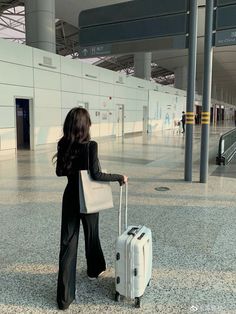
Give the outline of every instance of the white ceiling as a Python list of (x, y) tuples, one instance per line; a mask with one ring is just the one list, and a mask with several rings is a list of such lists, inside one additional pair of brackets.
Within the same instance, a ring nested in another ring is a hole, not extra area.
[[(216, 85), (218, 92), (222, 88), (229, 91), (232, 95), (236, 96), (236, 46), (226, 47), (214, 48), (213, 69), (213, 85)], [(78, 27), (78, 17), (81, 10), (91, 8), (128, 1), (120, 0), (56, 0), (56, 18), (66, 21), (68, 23)], [(187, 50), (174, 50), (170, 51), (154, 51), (152, 61), (167, 69), (172, 70), (181, 66), (187, 65), (188, 60), (187, 55)], [(198, 51), (197, 74), (197, 81), (202, 81), (203, 65), (204, 31), (205, 8), (201, 6), (198, 13)], [(202, 5), (206, 2), (203, 0), (199, 0), (197, 4)]]

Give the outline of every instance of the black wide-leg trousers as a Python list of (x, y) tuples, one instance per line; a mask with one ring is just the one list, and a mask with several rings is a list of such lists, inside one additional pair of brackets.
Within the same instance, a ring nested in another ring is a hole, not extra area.
[(76, 269), (77, 253), (78, 241), (80, 226), (80, 221), (82, 221), (85, 240), (85, 249), (87, 264), (87, 273), (89, 277), (97, 277), (100, 273), (106, 269), (106, 265), (99, 238), (99, 213), (91, 214), (79, 214), (79, 203), (78, 195), (67, 187), (64, 193), (63, 199), (62, 212), (61, 234), (61, 238), (59, 260), (59, 268), (57, 292), (57, 300), (59, 307), (66, 307), (75, 299), (76, 277)]

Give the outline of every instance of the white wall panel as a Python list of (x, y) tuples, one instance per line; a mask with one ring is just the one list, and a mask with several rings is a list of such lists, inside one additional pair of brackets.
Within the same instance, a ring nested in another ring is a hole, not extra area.
[(50, 127), (36, 127), (35, 130), (35, 146), (45, 144), (55, 143), (59, 140), (62, 135), (62, 131), (61, 126), (54, 126)]
[(100, 120), (100, 109), (96, 109), (98, 110), (89, 110), (90, 117), (91, 119), (92, 125), (94, 124), (98, 124), (99, 126)]
[(100, 125), (100, 136), (103, 137), (110, 135), (108, 134), (109, 126), (108, 128), (108, 123), (101, 122)]
[(114, 90), (114, 97), (121, 98), (137, 99), (141, 100), (140, 99), (146, 100), (148, 97), (148, 91), (142, 89), (134, 88), (130, 88), (126, 86), (121, 86), (115, 85)]
[(61, 71), (60, 60), (60, 56), (56, 54), (46, 51), (34, 48), (33, 49), (33, 64), (35, 68), (44, 69), (45, 69), (48, 71), (56, 72), (60, 72)]
[(101, 109), (108, 110), (113, 110), (114, 108), (114, 103), (113, 98), (111, 99), (108, 98), (110, 97), (100, 97), (99, 100), (99, 106)]
[(113, 79), (114, 81), (113, 75), (114, 77), (114, 71), (109, 70), (99, 67), (100, 79), (101, 82), (105, 82), (113, 84)]
[(148, 106), (148, 99), (144, 100), (140, 100), (142, 101), (136, 100), (135, 99), (136, 106), (136, 110), (142, 110), (143, 112), (143, 107), (146, 106)]
[(83, 79), (82, 83), (83, 88), (83, 92), (84, 94), (99, 95), (99, 82), (97, 81), (92, 80), (88, 79)]
[(174, 120), (178, 122), (181, 118), (181, 113), (183, 110), (185, 111), (186, 98), (181, 96), (173, 95), (172, 94), (150, 91), (149, 94), (149, 124), (150, 128), (149, 131), (152, 132), (161, 129), (168, 129), (173, 128)]
[(35, 88), (50, 89), (59, 90), (61, 89), (60, 78), (60, 74), (45, 70), (35, 69), (34, 70), (34, 78)]
[(130, 87), (136, 88), (140, 88), (145, 89), (146, 87), (146, 80), (141, 79), (136, 77), (131, 76), (127, 76), (126, 85)]
[(116, 98), (115, 96), (113, 100), (114, 104), (114, 105), (119, 104), (124, 104), (129, 101), (128, 99), (124, 98)]
[(15, 106), (15, 98), (22, 98), (26, 97), (31, 98), (33, 97), (33, 88), (29, 88), (25, 87), (8, 85), (0, 84), (0, 106)]
[(34, 99), (35, 106), (42, 107), (53, 108), (51, 107), (60, 108), (61, 106), (61, 92), (59, 91), (53, 90), (39, 89), (35, 89), (35, 101)]
[(115, 85), (114, 88), (114, 97), (119, 98), (130, 98), (128, 97), (129, 93), (129, 88), (125, 86), (121, 85)]
[(132, 126), (133, 132), (143, 132), (143, 122), (144, 121), (141, 120), (133, 122), (133, 128)]
[(138, 86), (137, 81), (139, 79), (132, 76), (127, 76), (126, 82), (126, 86), (133, 88), (137, 88), (137, 84)]
[(111, 120), (111, 121), (108, 125), (108, 132), (109, 136), (114, 136), (115, 135), (114, 131), (115, 132), (113, 120)]
[(113, 77), (113, 83), (116, 85), (126, 85), (128, 77), (126, 75), (116, 72), (114, 72)]
[(76, 59), (70, 59), (63, 57), (61, 57), (61, 73), (73, 76), (82, 77), (82, 63), (80, 60)]
[(88, 63), (83, 62), (82, 65), (82, 77), (87, 79), (96, 80), (100, 80), (99, 73), (99, 67), (92, 65)]
[(83, 102), (83, 94), (72, 93), (68, 92), (63, 92), (61, 93), (62, 101), (62, 108), (71, 108), (79, 106), (79, 104)]
[[(140, 110), (142, 109), (143, 111), (143, 106), (146, 105), (146, 102), (132, 99), (126, 99), (126, 107), (125, 105), (126, 110), (131, 110), (133, 111)], [(141, 102), (141, 107), (140, 105)]]
[(71, 92), (80, 93), (82, 92), (82, 79), (74, 76), (71, 76), (62, 74), (61, 77), (61, 87), (62, 91), (67, 91)]
[(95, 138), (100, 137), (100, 111), (98, 111), (99, 109), (97, 110), (89, 110), (90, 115), (92, 124), (91, 126), (90, 133), (92, 138)]
[(17, 85), (24, 86), (33, 86), (33, 72), (32, 68), (24, 66), (8, 63), (0, 61), (0, 74), (1, 72), (0, 79), (0, 83), (5, 84)]
[(0, 107), (0, 128), (14, 128), (15, 126), (15, 108), (13, 107)]
[(126, 102), (125, 111), (130, 110), (136, 110), (137, 108), (137, 101), (132, 99), (126, 99)]
[[(115, 129), (118, 109), (118, 105), (124, 105), (125, 133), (138, 132), (143, 130), (143, 106), (149, 106), (149, 130), (155, 131), (173, 127), (173, 121), (181, 119), (181, 113), (186, 107), (186, 92), (176, 89), (140, 79), (100, 68), (90, 64), (66, 58), (41, 50), (0, 40), (0, 73), (5, 74), (0, 76), (0, 132), (6, 131), (1, 139), (4, 149), (11, 149), (15, 147), (15, 101), (14, 96), (20, 98), (33, 98), (36, 136), (35, 146), (55, 142), (60, 138), (64, 119), (70, 109), (83, 103), (88, 103), (92, 122), (91, 135), (95, 137), (113, 135)], [(226, 109), (225, 114), (226, 118), (232, 116)], [(146, 90), (157, 88), (159, 92)], [(50, 66), (48, 68), (42, 65)]]
[(135, 99), (139, 99), (141, 100), (148, 101), (148, 90), (138, 88), (140, 89), (136, 90), (136, 95)]
[(11, 42), (0, 38), (0, 60), (21, 65), (32, 66), (32, 48), (28, 46)]
[(93, 122), (90, 130), (91, 138), (95, 138), (100, 137), (100, 122), (99, 124), (95, 123), (93, 125)]
[(101, 82), (99, 83), (100, 93), (98, 93), (102, 96), (108, 96), (113, 97), (114, 91), (114, 85), (112, 84)]
[(108, 110), (101, 110), (100, 119), (100, 136), (110, 136), (112, 135), (113, 127), (113, 117)]
[(136, 121), (136, 110), (125, 110), (124, 113), (124, 121), (127, 122), (131, 122)]
[(136, 114), (136, 121), (143, 121), (143, 109), (142, 111), (138, 111), (137, 109)]
[(52, 126), (56, 126), (61, 125), (61, 109), (59, 108), (44, 108), (36, 107), (35, 110), (35, 126), (37, 127), (41, 127), (41, 126), (45, 127)]
[(114, 131), (113, 124), (114, 123), (101, 123), (100, 126), (100, 136), (104, 137), (109, 136), (115, 135), (114, 134), (113, 129)]
[(98, 96), (84, 94), (83, 97), (83, 101), (88, 103), (89, 109), (90, 110), (95, 109), (99, 109), (100, 107), (100, 97)]
[(177, 99), (177, 108), (179, 115), (182, 111), (186, 111), (186, 97), (180, 96), (178, 96)]
[(134, 131), (134, 122), (125, 122), (124, 127), (124, 132), (125, 134), (129, 133), (133, 133)]
[(4, 150), (16, 148), (16, 132), (15, 128), (10, 128), (8, 129), (0, 129), (0, 150)]

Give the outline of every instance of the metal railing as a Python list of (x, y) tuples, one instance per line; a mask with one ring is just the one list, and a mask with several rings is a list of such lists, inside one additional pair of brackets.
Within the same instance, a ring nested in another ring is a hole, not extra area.
[(234, 128), (221, 136), (220, 138), (219, 145), (218, 154), (216, 158), (216, 164), (221, 165), (222, 162), (224, 166), (225, 165), (230, 162), (233, 157), (236, 153), (236, 128)]

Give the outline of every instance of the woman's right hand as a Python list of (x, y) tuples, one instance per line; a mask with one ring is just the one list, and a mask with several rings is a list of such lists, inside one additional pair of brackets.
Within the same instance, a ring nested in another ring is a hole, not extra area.
[(124, 175), (123, 178), (124, 176), (124, 183), (126, 184), (128, 181), (128, 177)]

